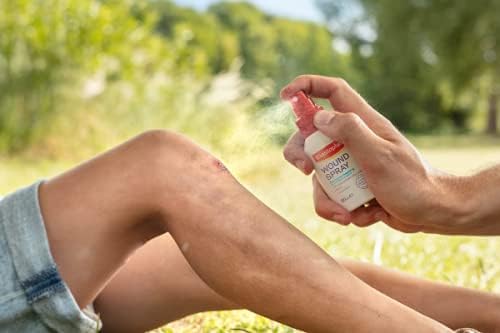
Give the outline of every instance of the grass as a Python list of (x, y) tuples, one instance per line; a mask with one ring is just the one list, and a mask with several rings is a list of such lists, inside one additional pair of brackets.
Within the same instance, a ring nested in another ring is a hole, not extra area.
[[(233, 157), (222, 153), (229, 167), (243, 183), (263, 201), (295, 225), (334, 257), (349, 257), (406, 271), (418, 276), (493, 292), (500, 292), (500, 242), (495, 237), (450, 237), (419, 234), (407, 235), (395, 232), (382, 225), (376, 225), (366, 229), (338, 226), (320, 219), (314, 214), (311, 197), (310, 181), (284, 162), (277, 147), (243, 156)], [(496, 139), (468, 138), (445, 138), (419, 137), (411, 139), (422, 149), (425, 158), (441, 169), (458, 174), (464, 174), (500, 162), (500, 142)], [(227, 332), (298, 332), (247, 311), (205, 313), (191, 316), (156, 331), (185, 333), (204, 332), (208, 333)], [(5, 193), (39, 178), (56, 174), (72, 164), (67, 161), (39, 161), (13, 158), (0, 160), (0, 193)]]

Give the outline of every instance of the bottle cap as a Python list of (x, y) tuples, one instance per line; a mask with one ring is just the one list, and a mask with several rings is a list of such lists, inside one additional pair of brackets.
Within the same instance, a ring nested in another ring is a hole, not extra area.
[(314, 117), (317, 112), (323, 108), (312, 101), (312, 99), (306, 95), (303, 91), (299, 91), (290, 98), (289, 101), (291, 103), (293, 111), (296, 117), (296, 124), (302, 135), (306, 138), (313, 133), (317, 131), (317, 129), (314, 125)]

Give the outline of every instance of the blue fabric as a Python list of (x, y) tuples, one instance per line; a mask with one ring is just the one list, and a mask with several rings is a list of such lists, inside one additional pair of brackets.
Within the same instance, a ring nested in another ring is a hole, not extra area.
[(51, 254), (38, 199), (38, 188), (42, 182), (38, 182), (30, 186), (19, 190), (0, 200), (0, 332), (91, 332), (95, 333), (100, 329), (101, 323), (97, 315), (90, 311), (81, 311), (69, 289), (61, 277)]
[(24, 281), (21, 281), (21, 285), (25, 292), (28, 302), (31, 304), (44, 297), (50, 297), (50, 295), (59, 291), (64, 292), (64, 284), (55, 266), (53, 266), (35, 275), (29, 279)]

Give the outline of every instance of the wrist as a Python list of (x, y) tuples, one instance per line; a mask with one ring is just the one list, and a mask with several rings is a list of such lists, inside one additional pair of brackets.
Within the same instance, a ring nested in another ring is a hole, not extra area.
[(476, 219), (476, 215), (479, 210), (479, 201), (478, 195), (475, 195), (472, 184), (474, 184), (470, 176), (458, 176), (446, 174), (440, 174), (436, 176), (435, 182), (437, 189), (438, 197), (437, 195), (439, 209), (438, 220), (442, 226), (449, 227), (449, 231), (457, 231), (459, 234), (461, 230), (467, 230), (474, 227)]

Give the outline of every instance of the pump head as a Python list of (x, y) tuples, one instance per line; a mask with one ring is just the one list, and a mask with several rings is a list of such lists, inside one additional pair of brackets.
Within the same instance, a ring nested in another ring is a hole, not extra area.
[(322, 107), (318, 105), (309, 97), (302, 91), (299, 91), (290, 98), (289, 101), (292, 105), (293, 111), (296, 117), (296, 124), (304, 138), (306, 138), (317, 130), (314, 124), (314, 115), (319, 111), (323, 109)]

